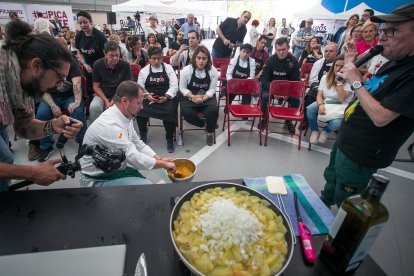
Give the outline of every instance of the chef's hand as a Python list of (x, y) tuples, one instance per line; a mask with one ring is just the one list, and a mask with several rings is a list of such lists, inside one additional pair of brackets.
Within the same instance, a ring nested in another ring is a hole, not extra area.
[(155, 95), (152, 93), (150, 94), (148, 94), (146, 98), (149, 102), (153, 102), (157, 103), (159, 100), (159, 98), (157, 97), (152, 97)]
[(168, 101), (168, 98), (165, 96), (160, 96), (158, 101), (157, 102), (158, 104), (162, 104)]

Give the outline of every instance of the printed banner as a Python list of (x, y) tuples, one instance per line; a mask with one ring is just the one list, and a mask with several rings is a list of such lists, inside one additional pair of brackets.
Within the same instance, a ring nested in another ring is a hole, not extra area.
[(36, 4), (34, 5), (29, 4), (25, 6), (28, 18), (27, 22), (32, 25), (36, 19), (38, 12), (42, 12), (44, 18), (50, 20), (54, 20), (59, 23), (63, 26), (69, 26), (72, 31), (75, 27), (73, 19), (72, 8), (71, 6), (53, 5), (38, 5)]
[(6, 25), (10, 20), (9, 16), (9, 12), (13, 12), (12, 11), (16, 12), (20, 19), (24, 21), (27, 21), (27, 16), (24, 7), (24, 5), (15, 3), (12, 3), (0, 2), (0, 25)]

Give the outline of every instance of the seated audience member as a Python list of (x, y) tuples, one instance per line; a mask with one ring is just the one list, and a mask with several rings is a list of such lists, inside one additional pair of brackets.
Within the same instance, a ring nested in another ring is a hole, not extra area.
[(172, 158), (163, 158), (154, 152), (150, 147), (140, 140), (133, 126), (133, 120), (142, 108), (144, 89), (139, 85), (132, 81), (124, 81), (118, 87), (114, 96), (114, 100), (115, 104), (103, 112), (101, 116), (87, 129), (84, 140), (84, 144), (89, 145), (99, 145), (104, 146), (110, 149), (119, 149), (125, 151), (125, 160), (123, 161), (119, 170), (112, 173), (106, 173), (95, 166), (91, 156), (84, 156), (80, 161), (82, 169), (81, 173), (80, 182), (82, 187), (102, 187), (128, 185), (151, 184), (138, 170), (147, 170), (159, 168), (175, 171), (176, 168)]
[(196, 31), (192, 30), (188, 32), (189, 45), (183, 44), (182, 44), (177, 52), (170, 58), (170, 62), (172, 66), (181, 66), (181, 69), (190, 64), (190, 61), (195, 50), (200, 45), (199, 42), (199, 35)]
[(167, 148), (168, 152), (170, 153), (174, 152), (174, 147), (173, 138), (174, 132), (177, 122), (177, 114), (178, 102), (176, 96), (178, 89), (178, 81), (175, 72), (171, 65), (162, 62), (163, 55), (162, 48), (158, 47), (151, 47), (148, 51), (149, 59), (150, 63), (139, 72), (138, 83), (145, 89), (143, 105), (143, 108), (138, 115), (137, 119), (141, 140), (145, 143), (147, 143), (147, 125), (150, 117), (162, 120), (166, 132)]
[[(318, 142), (322, 144), (326, 142), (328, 135), (328, 133), (338, 131), (340, 127), (344, 112), (346, 107), (353, 95), (350, 85), (343, 80), (338, 82), (336, 79), (336, 73), (342, 69), (344, 65), (344, 56), (340, 55), (335, 60), (327, 74), (323, 76), (320, 82), (318, 90), (316, 102), (313, 103), (307, 107), (307, 116), (311, 131), (310, 142), (312, 144), (317, 144)], [(327, 112), (331, 118), (327, 121), (327, 125), (323, 129), (321, 133), (319, 133), (317, 119), (318, 121), (318, 115), (326, 115)], [(330, 109), (334, 105), (338, 108), (334, 111)], [(337, 110), (343, 110), (342, 113)]]
[(362, 27), (362, 40), (359, 42), (355, 44), (356, 48), (358, 52), (358, 56), (364, 53), (368, 50), (377, 45), (378, 43), (377, 34), (378, 36), (378, 29), (376, 24), (370, 21), (366, 21)]
[(128, 51), (127, 55), (129, 63), (132, 64), (136, 64), (140, 65), (141, 68), (145, 67), (148, 63), (149, 62), (148, 55), (147, 51), (143, 48), (138, 36), (132, 36), (131, 39), (127, 45), (127, 49)]
[[(179, 89), (183, 96), (180, 97), (181, 113), (186, 121), (193, 125), (206, 128), (206, 139), (207, 145), (212, 146), (214, 141), (214, 130), (218, 127), (217, 123), (218, 117), (218, 108), (215, 96), (215, 91), (217, 86), (218, 76), (217, 70), (213, 67), (210, 53), (206, 47), (200, 44), (195, 50), (193, 56), (192, 54), (190, 65), (184, 67), (180, 74)], [(201, 118), (196, 114), (200, 112), (204, 113), (204, 117)]]
[(338, 54), (338, 48), (336, 43), (330, 43), (325, 46), (324, 53), (324, 57), (319, 60), (315, 62), (310, 73), (309, 79), (309, 83), (310, 87), (307, 91), (304, 101), (305, 105), (305, 119), (302, 125), (302, 129), (306, 129), (308, 126), (306, 107), (316, 101), (317, 94), (319, 83), (321, 79), (329, 70)]
[(78, 50), (75, 45), (75, 39), (76, 33), (72, 31), (70, 31), (69, 34), (69, 43), (68, 48), (71, 53), (75, 56), (77, 57), (78, 55)]
[[(252, 45), (246, 43), (240, 46), (240, 52), (239, 56), (232, 59), (229, 64), (226, 75), (226, 80), (235, 79), (246, 79), (250, 78), (251, 79), (255, 78), (255, 71), (256, 67), (254, 59), (250, 57), (251, 52), (253, 48)], [(243, 95), (241, 104), (250, 104), (251, 100), (251, 94), (247, 95)], [(229, 99), (229, 103), (231, 104), (237, 94), (232, 94)]]
[(90, 105), (90, 117), (91, 123), (106, 109), (113, 105), (112, 98), (119, 84), (123, 81), (132, 79), (132, 74), (130, 66), (127, 62), (120, 60), (119, 53), (119, 46), (117, 42), (113, 41), (109, 41), (105, 43), (104, 50), (105, 57), (96, 61), (93, 66), (93, 87), (95, 95)]
[[(79, 64), (75, 57), (72, 56), (72, 59), (68, 76), (66, 78), (63, 82), (63, 86), (47, 90), (42, 96), (42, 100), (39, 105), (36, 114), (36, 119), (46, 121), (61, 116), (63, 111), (67, 111), (69, 116), (82, 122), (83, 126), (76, 136), (76, 141), (79, 145), (79, 149), (81, 147), (87, 126), (82, 99), (82, 88), (81, 81), (82, 73), (81, 75)], [(38, 158), (39, 163), (48, 160), (53, 151), (54, 140), (49, 136), (40, 139), (40, 150)]]
[[(258, 127), (262, 129), (266, 126), (267, 120), (267, 107), (269, 99), (269, 93), (270, 83), (274, 80), (281, 80), (298, 81), (300, 80), (299, 65), (296, 59), (289, 51), (289, 46), (287, 38), (281, 37), (276, 40), (275, 45), (275, 54), (270, 57), (266, 62), (263, 70), (262, 83), (262, 93), (261, 98), (262, 110), (265, 117), (260, 122)], [(287, 100), (290, 107), (295, 108), (299, 106), (300, 100), (296, 98), (289, 97)], [(296, 132), (293, 125), (290, 121), (285, 121), (285, 127), (292, 133)]]
[(147, 43), (144, 47), (147, 51), (149, 48), (150, 47), (161, 47), (160, 43), (157, 42), (156, 35), (152, 33), (150, 33), (151, 34), (148, 34), (147, 39)]
[(184, 33), (181, 31), (180, 30), (176, 37), (176, 40), (170, 44), (169, 43), (168, 56), (172, 56), (179, 50), (183, 42), (184, 38)]
[(127, 61), (127, 50), (123, 47), (121, 47), (120, 43), (120, 38), (117, 34), (113, 34), (108, 37), (108, 41), (114, 41), (118, 43), (120, 47), (119, 48), (120, 58), (125, 61)]
[(321, 46), (318, 42), (318, 38), (315, 37), (310, 40), (306, 46), (307, 47), (303, 50), (299, 60), (300, 65), (306, 62), (307, 63), (315, 63), (315, 62), (323, 57), (321, 50)]
[(269, 53), (267, 52), (265, 48), (267, 44), (269, 38), (265, 35), (261, 35), (258, 40), (250, 55), (255, 61), (255, 78), (259, 79), (260, 81), (263, 71), (263, 67), (266, 61), (269, 57)]

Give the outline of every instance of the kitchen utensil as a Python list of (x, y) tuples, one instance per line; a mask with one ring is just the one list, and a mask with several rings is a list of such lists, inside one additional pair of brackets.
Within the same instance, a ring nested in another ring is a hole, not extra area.
[(146, 262), (145, 255), (146, 254), (142, 253), (137, 262), (137, 264), (135, 272), (135, 276), (147, 276), (147, 267)]
[(299, 210), (297, 196), (296, 192), (294, 192), (294, 198), (295, 208), (297, 216), (298, 226), (301, 240), (302, 248), (306, 258), (310, 263), (314, 263), (316, 259), (316, 258), (312, 241), (312, 234), (310, 230), (302, 221)]

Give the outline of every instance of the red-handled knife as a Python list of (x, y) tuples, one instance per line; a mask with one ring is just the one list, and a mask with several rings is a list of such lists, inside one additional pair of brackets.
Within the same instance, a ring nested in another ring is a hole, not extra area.
[(301, 241), (303, 251), (308, 262), (313, 263), (316, 261), (315, 253), (312, 241), (312, 234), (310, 230), (302, 221), (299, 210), (298, 205), (297, 195), (295, 191), (294, 194), (294, 198), (295, 208), (297, 216), (298, 225)]

